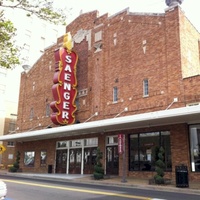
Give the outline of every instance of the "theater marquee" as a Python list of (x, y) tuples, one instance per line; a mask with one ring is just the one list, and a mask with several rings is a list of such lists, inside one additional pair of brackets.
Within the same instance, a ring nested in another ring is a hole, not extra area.
[(71, 50), (72, 48), (72, 44), (71, 37), (70, 33), (67, 33), (64, 38), (64, 41), (63, 45), (64, 46), (59, 49), (55, 50), (55, 73), (53, 78), (53, 82), (54, 84), (52, 88), (53, 97), (55, 101), (50, 104), (51, 108), (53, 112), (51, 115), (51, 119), (54, 124), (59, 125), (73, 124), (75, 120), (74, 112), (75, 112), (77, 108), (76, 109), (75, 99), (77, 94), (77, 90), (76, 65), (78, 60), (78, 56), (75, 52)]

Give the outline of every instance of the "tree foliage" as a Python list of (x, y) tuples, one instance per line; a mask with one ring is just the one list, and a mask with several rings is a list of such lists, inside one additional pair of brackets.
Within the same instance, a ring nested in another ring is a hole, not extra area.
[(56, 1), (50, 0), (0, 0), (0, 7), (3, 8), (8, 8), (24, 10), (27, 14), (27, 16), (36, 15), (37, 17), (47, 21), (49, 21), (56, 24), (61, 24), (59, 23), (65, 24), (66, 17), (65, 13), (66, 13), (65, 9), (61, 9), (57, 8), (57, 9), (53, 6), (55, 2), (56, 5)]
[(94, 179), (97, 180), (103, 179), (104, 175), (104, 170), (102, 165), (101, 160), (103, 157), (102, 151), (101, 153), (99, 146), (97, 149), (97, 152), (96, 163), (94, 167), (94, 171), (93, 176), (94, 174)]
[(0, 12), (0, 66), (3, 67), (7, 68), (11, 68), (17, 64), (19, 64), (19, 59), (17, 55), (18, 53), (18, 48), (14, 47), (12, 40), (12, 39), (15, 35), (15, 32), (16, 30), (13, 25), (12, 22), (3, 18), (3, 12)]
[(9, 170), (11, 172), (17, 172), (19, 170), (20, 166), (19, 163), (20, 165), (20, 153), (21, 152), (17, 151), (16, 158), (16, 160), (13, 165)]
[(16, 9), (23, 10), (26, 14), (27, 17), (34, 15), (43, 20), (48, 21), (55, 24), (60, 24), (65, 25), (66, 15), (64, 14), (65, 9), (55, 9), (53, 3), (57, 4), (56, 3), (56, 1), (50, 0), (0, 0), (0, 10), (1, 8), (0, 15), (0, 67), (8, 68), (13, 68), (20, 63), (19, 58), (20, 48), (17, 48), (14, 41), (14, 37), (16, 33), (16, 29), (13, 24), (9, 19), (5, 19), (4, 14), (4, 9)]
[(155, 183), (158, 184), (164, 184), (164, 174), (165, 176), (164, 171), (165, 166), (164, 159), (164, 152), (165, 152), (163, 147), (160, 147), (159, 150), (157, 157), (158, 155), (158, 159), (155, 164), (156, 166), (155, 170), (157, 174), (154, 177)]

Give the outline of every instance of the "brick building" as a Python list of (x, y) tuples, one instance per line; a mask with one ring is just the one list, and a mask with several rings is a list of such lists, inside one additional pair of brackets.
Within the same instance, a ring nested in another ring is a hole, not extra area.
[[(75, 114), (75, 124), (64, 126), (53, 125), (50, 118), (50, 104), (53, 100), (51, 89), (54, 72), (54, 50), (62, 45), (64, 37), (58, 38), (57, 44), (48, 48), (29, 72), (21, 74), (21, 82), (18, 115), (17, 121), (18, 133), (0, 137), (1, 141), (15, 141), (17, 151), (21, 152), (20, 167), (25, 172), (57, 173), (70, 174), (92, 174), (97, 146), (103, 153), (103, 163), (105, 174), (114, 174), (122, 176), (125, 171), (127, 176), (152, 178), (155, 173), (155, 164), (158, 147), (162, 146), (165, 150), (164, 156), (166, 177), (175, 179), (175, 166), (183, 164), (187, 166), (190, 180), (196, 179), (200, 180), (200, 104), (200, 53), (200, 35), (187, 18), (179, 5), (168, 7), (163, 14), (130, 13), (128, 8), (108, 18), (108, 14), (99, 17), (97, 11), (82, 14), (66, 27), (66, 32), (70, 32), (73, 37), (73, 50), (78, 54), (77, 73), (78, 91), (76, 100), (77, 110)], [(125, 154), (118, 154), (118, 138), (119, 134), (124, 134), (124, 142)]]

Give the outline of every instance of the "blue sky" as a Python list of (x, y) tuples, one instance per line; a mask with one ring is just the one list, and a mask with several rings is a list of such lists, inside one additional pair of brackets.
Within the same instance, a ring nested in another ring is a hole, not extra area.
[[(95, 10), (99, 11), (100, 15), (107, 13), (111, 14), (111, 15), (116, 13), (128, 7), (129, 7), (130, 11), (133, 12), (147, 12), (164, 13), (164, 11), (167, 7), (165, 3), (165, 0), (76, 0), (72, 1), (66, 0), (56, 0), (55, 2), (56, 6), (63, 7), (72, 8), (70, 12), (69, 13), (69, 17), (67, 21), (67, 23), (69, 23), (77, 17), (78, 17), (81, 9), (83, 13)], [(184, 0), (181, 6), (185, 13), (188, 18), (199, 31), (200, 33), (200, 11), (198, 10), (200, 7), (200, 0)]]

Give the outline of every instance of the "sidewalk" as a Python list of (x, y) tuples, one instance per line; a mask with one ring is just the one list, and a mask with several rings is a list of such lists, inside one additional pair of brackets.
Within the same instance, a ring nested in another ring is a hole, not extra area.
[(48, 174), (28, 173), (11, 173), (6, 170), (0, 170), (0, 178), (3, 179), (3, 176), (11, 176), (27, 178), (32, 179), (48, 180), (52, 180), (57, 181), (55, 180), (63, 181), (67, 181), (65, 182), (71, 181), (81, 183), (91, 184), (102, 185), (118, 186), (123, 187), (128, 187), (144, 189), (163, 191), (176, 192), (191, 194), (195, 194), (200, 195), (200, 182), (189, 182), (189, 187), (183, 188), (176, 187), (175, 183), (173, 183), (166, 185), (161, 185), (163, 186), (157, 185), (150, 185), (148, 179), (141, 179), (131, 178), (129, 177), (125, 179), (120, 178), (122, 177), (116, 176), (106, 177), (105, 179), (101, 180), (94, 180), (92, 176), (93, 175), (89, 175), (71, 174), (70, 175), (64, 174)]

